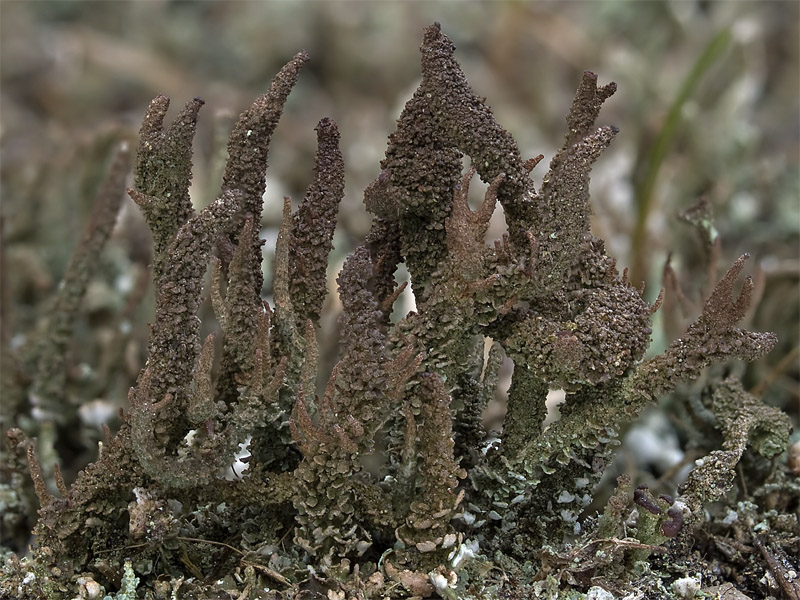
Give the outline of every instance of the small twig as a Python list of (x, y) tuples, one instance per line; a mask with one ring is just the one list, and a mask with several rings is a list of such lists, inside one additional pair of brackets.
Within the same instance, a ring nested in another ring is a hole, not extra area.
[(697, 450), (687, 450), (682, 460), (671, 467), (660, 476), (656, 481), (657, 485), (662, 485), (666, 482), (669, 481), (680, 471), (687, 465), (693, 462), (703, 454)]
[(281, 545), (289, 534), (290, 533), (292, 532), (292, 528), (289, 528), (283, 536), (282, 536), (278, 542), (278, 545)]
[(173, 539), (176, 539), (182, 541), (187, 541), (191, 542), (204, 543), (208, 544), (221, 546), (231, 550), (243, 556), (246, 554), (238, 549), (226, 543), (198, 538), (179, 536)]
[(193, 562), (187, 554), (186, 547), (181, 545), (180, 549), (181, 551), (180, 560), (191, 573), (193, 576), (199, 580), (204, 580), (205, 578), (203, 574), (197, 566)]
[(249, 583), (248, 583), (240, 595), (237, 599), (238, 600), (246, 600), (249, 596), (251, 588), (251, 584)]
[(786, 598), (790, 600), (800, 600), (800, 592), (796, 583), (788, 580), (786, 574), (786, 570), (775, 557), (767, 548), (761, 536), (755, 535), (753, 538), (754, 544), (759, 550), (766, 562), (770, 571), (772, 572)]
[(736, 467), (739, 477), (741, 484), (743, 494), (745, 497), (749, 497), (749, 495), (745, 477), (743, 471), (742, 466), (740, 461)]
[(627, 547), (639, 549), (645, 549), (656, 552), (662, 553), (666, 553), (667, 549), (662, 546), (651, 545), (633, 541), (616, 538), (602, 538), (604, 539), (592, 540), (582, 548), (586, 548), (594, 544), (601, 543), (611, 543), (623, 547)]
[(749, 391), (750, 393), (758, 397), (762, 396), (764, 392), (777, 378), (780, 374), (784, 372), (787, 368), (796, 363), (797, 359), (800, 354), (800, 346), (796, 346), (779, 361), (768, 374), (768, 375)]
[(261, 572), (268, 577), (282, 584), (287, 586), (291, 585), (290, 581), (280, 573), (270, 568), (260, 564), (242, 560), (242, 565), (250, 566), (257, 570)]
[[(190, 537), (180, 536), (176, 536), (174, 539), (181, 541), (203, 543), (221, 546), (231, 550), (243, 556), (246, 554), (238, 549), (225, 543), (216, 541)], [(135, 544), (116, 548), (102, 550), (98, 550), (96, 554), (115, 552), (115, 551), (133, 549), (147, 546), (150, 544), (146, 543)]]
[(95, 551), (95, 554), (102, 554), (120, 551), (121, 550), (126, 550), (149, 546), (150, 544), (146, 543), (140, 543), (126, 546)]

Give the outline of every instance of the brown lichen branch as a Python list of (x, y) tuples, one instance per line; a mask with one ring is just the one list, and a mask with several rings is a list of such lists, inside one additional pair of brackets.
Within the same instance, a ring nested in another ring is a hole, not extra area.
[[(566, 119), (568, 132), (537, 192), (529, 174), (542, 157), (523, 160), (515, 142), (467, 82), (449, 39), (437, 24), (426, 29), (421, 49), (422, 81), (400, 116), (377, 178), (363, 194), (374, 221), (366, 241), (346, 258), (337, 280), (341, 305), (339, 354), (319, 399), (315, 390), (322, 366), (317, 338), (326, 292), (325, 274), (345, 178), (338, 128), (331, 119), (320, 120), (314, 176), (295, 215), (286, 197), (275, 252), (272, 307), (262, 299), (260, 218), (269, 141), (307, 55), (301, 52), (278, 73), (269, 89), (238, 120), (229, 141), (221, 195), (197, 214), (189, 201), (192, 141), (201, 100), (192, 100), (170, 126), (163, 126), (169, 99), (156, 97), (144, 117), (132, 195), (154, 234), (156, 311), (145, 365), (128, 395), (130, 407), (117, 433), (69, 489), (58, 470), (55, 482), (63, 498), (51, 496), (33, 450), (15, 431), (8, 438), (15, 454), (8, 467), (16, 473), (27, 455), (41, 517), (37, 530), (36, 582), (63, 597), (79, 573), (116, 580), (125, 554), (158, 596), (162, 573), (187, 573), (199, 598), (211, 592), (203, 579), (229, 581), (227, 558), (188, 552), (183, 542), (206, 542), (213, 550), (248, 557), (235, 594), (244, 597), (268, 578), (287, 587), (286, 595), (384, 596), (397, 584), (414, 593), (456, 596), (462, 570), (486, 574), (483, 554), (494, 557), (526, 593), (542, 582), (584, 586), (630, 571), (651, 552), (684, 552), (705, 504), (718, 498), (732, 485), (734, 469), (747, 446), (766, 457), (777, 456), (788, 443), (788, 419), (727, 380), (711, 388), (707, 421), (721, 431), (725, 442), (694, 469), (678, 500), (653, 493), (624, 475), (598, 522), (583, 517), (623, 431), (649, 405), (681, 383), (700, 377), (708, 365), (731, 359), (756, 360), (775, 345), (775, 335), (745, 331), (739, 326), (755, 296), (751, 278), (734, 294), (747, 255), (738, 259), (710, 293), (697, 320), (659, 356), (644, 359), (661, 296), (651, 306), (590, 230), (589, 176), (592, 165), (617, 134), (615, 127), (595, 125), (601, 106), (617, 88), (585, 72)], [(506, 361), (514, 364), (502, 430), (489, 432), (483, 421)], [(207, 268), (216, 248), (209, 295), (223, 335), (219, 363), (215, 357), (219, 332), (200, 338), (199, 314)], [(395, 319), (391, 312), (406, 284), (395, 285), (395, 270), (403, 262), (410, 274), (416, 309)], [(665, 312), (676, 314), (676, 301), (688, 306), (669, 262), (665, 267)], [(104, 211), (82, 251), (97, 252), (114, 221)], [(492, 245), (484, 239), (498, 201), (510, 230)], [(565, 390), (560, 419), (545, 426), (546, 399), (551, 389)], [(476, 173), (489, 185), (483, 201), (475, 212), (468, 205), (469, 184)], [(228, 466), (247, 443), (247, 470), (225, 481)], [(78, 294), (59, 309), (72, 318)], [(69, 294), (82, 293), (83, 266)], [(634, 530), (627, 530), (634, 507), (639, 511)], [(472, 164), (462, 175), (464, 153)]]
[[(243, 213), (257, 216), (261, 216), (263, 205), (262, 197), (265, 190), (265, 180), (270, 142), (274, 131), (282, 114), (283, 108), (288, 96), (295, 84), (300, 70), (310, 58), (305, 51), (299, 53), (280, 70), (273, 80), (268, 91), (258, 98), (238, 119), (228, 141), (228, 158), (223, 177), (222, 189), (239, 190), (243, 196)], [(261, 260), (261, 241), (258, 237), (258, 227), (254, 227), (247, 242), (255, 260), (260, 264)], [(263, 283), (263, 278), (260, 271), (254, 275), (254, 294), (260, 294)], [(239, 232), (238, 226), (234, 231)]]
[(314, 171), (314, 179), (307, 189), (304, 199), (293, 217), (292, 233), (289, 245), (289, 277), (292, 296), (298, 320), (302, 322), (309, 318), (317, 325), (327, 290), (326, 269), (338, 212), (338, 206), (344, 194), (344, 164), (339, 145), (340, 136), (336, 122), (326, 117), (317, 124), (318, 147)]
[(159, 95), (150, 104), (145, 114), (140, 132), (140, 139), (134, 171), (134, 184), (129, 193), (142, 211), (153, 234), (154, 251), (153, 266), (153, 278), (157, 283), (164, 271), (167, 249), (179, 229), (194, 212), (188, 190), (192, 175), (192, 143), (195, 133), (198, 114), (204, 103), (199, 97), (189, 101), (173, 122), (166, 128), (162, 125), (171, 101), (167, 96)]

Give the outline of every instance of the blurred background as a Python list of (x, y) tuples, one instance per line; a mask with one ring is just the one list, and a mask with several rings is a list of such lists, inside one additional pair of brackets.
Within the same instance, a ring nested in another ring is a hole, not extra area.
[[(0, 1), (0, 173), (2, 177), (2, 338), (17, 358), (33, 335), (85, 225), (112, 143), (121, 138), (134, 139), (148, 102), (160, 92), (172, 98), (172, 115), (192, 97), (204, 98), (196, 141), (193, 200), (199, 208), (213, 198), (221, 182), (214, 160), (236, 115), (267, 89), (276, 71), (302, 48), (312, 56), (289, 99), (271, 146), (263, 230), (271, 251), (284, 194), (299, 202), (312, 175), (317, 120), (327, 115), (340, 123), (347, 178), (330, 273), (368, 231), (370, 220), (361, 203), (362, 190), (376, 175), (394, 122), (419, 81), (419, 46), (424, 26), (438, 20), (457, 46), (456, 55), (475, 91), (493, 107), (498, 121), (516, 137), (525, 159), (543, 152), (546, 161), (532, 173), (538, 183), (563, 140), (566, 114), (583, 69), (597, 72), (601, 85), (615, 80), (619, 91), (605, 104), (598, 121), (620, 127), (620, 135), (593, 169), (594, 234), (605, 238), (620, 267), (631, 267), (633, 281), (647, 280), (646, 298), (653, 300), (662, 284), (662, 269), (669, 253), (687, 299), (696, 317), (708, 279), (708, 252), (697, 229), (677, 217), (704, 196), (714, 213), (714, 229), (705, 228), (706, 235), (722, 239), (716, 278), (744, 251), (753, 255), (747, 269), (757, 280), (762, 303), (748, 318), (750, 328), (778, 332), (779, 348), (743, 374), (747, 385), (790, 413), (798, 430), (800, 287), (800, 60), (800, 3), (788, 1), (643, 1), (349, 2), (21, 1)], [(69, 398), (80, 412), (82, 425), (93, 431), (119, 407), (143, 363), (153, 305), (139, 275), (149, 260), (149, 236), (135, 206), (128, 200), (98, 276), (91, 282), (75, 333)], [(26, 423), (26, 399), (4, 384), (2, 428)], [(3, 374), (25, 388), (25, 369), (4, 353)], [(660, 351), (677, 332), (657, 326), (653, 351)], [(72, 444), (77, 469), (94, 450)], [(113, 345), (120, 367), (102, 362)], [(132, 325), (120, 339), (120, 314)]]

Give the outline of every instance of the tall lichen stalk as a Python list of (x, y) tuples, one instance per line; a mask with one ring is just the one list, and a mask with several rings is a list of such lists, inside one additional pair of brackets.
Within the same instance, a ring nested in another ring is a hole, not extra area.
[[(568, 134), (538, 187), (530, 175), (542, 156), (526, 160), (485, 103), (469, 87), (448, 38), (434, 25), (426, 29), (422, 46), (422, 82), (399, 118), (377, 178), (364, 192), (364, 202), (374, 221), (365, 242), (347, 258), (337, 280), (342, 309), (339, 358), (321, 395), (316, 394), (320, 317), (327, 289), (325, 273), (345, 181), (337, 124), (327, 117), (317, 124), (318, 150), (312, 183), (294, 215), (286, 198), (275, 254), (272, 304), (262, 301), (260, 218), (270, 140), (290, 91), (309, 57), (300, 52), (278, 73), (269, 90), (241, 115), (231, 134), (221, 192), (210, 205), (196, 213), (189, 199), (194, 131), (202, 101), (191, 100), (170, 125), (163, 123), (170, 100), (159, 95), (146, 110), (130, 194), (153, 232), (155, 309), (147, 359), (131, 392), (122, 425), (97, 458), (58, 499), (48, 492), (34, 454), (20, 431), (11, 431), (12, 453), (26, 452), (41, 505), (32, 567), (14, 563), (5, 581), (20, 582), (27, 568), (36, 576), (20, 589), (23, 598), (55, 598), (74, 593), (78, 575), (114, 589), (127, 557), (151, 598), (166, 598), (179, 589), (209, 599), (218, 580), (248, 597), (302, 597), (301, 592), (380, 597), (497, 593), (470, 569), (492, 556), (538, 565), (542, 577), (557, 571), (559, 546), (570, 537), (589, 544), (623, 536), (621, 523), (628, 517), (630, 481), (621, 484), (598, 524), (580, 519), (626, 425), (679, 383), (697, 378), (707, 365), (731, 359), (755, 360), (774, 347), (776, 336), (736, 328), (750, 303), (751, 280), (733, 292), (747, 256), (738, 259), (713, 290), (695, 323), (660, 356), (644, 360), (656, 306), (647, 303), (590, 231), (589, 174), (593, 163), (618, 133), (614, 127), (594, 125), (603, 102), (617, 90), (586, 71), (567, 117)], [(715, 390), (712, 407), (726, 441), (722, 450), (692, 476), (679, 500), (691, 515), (637, 490), (636, 502), (655, 515), (628, 546), (641, 557), (670, 537), (686, 546), (703, 505), (721, 494), (753, 433), (757, 452), (773, 457), (787, 446), (787, 419), (747, 394), (732, 380)], [(514, 363), (503, 429), (492, 443), (481, 418), (494, 395), (504, 355)], [(389, 317), (402, 290), (393, 277), (400, 262), (408, 268), (417, 309), (394, 323)], [(544, 428), (545, 396), (556, 387), (568, 392), (559, 420)], [(203, 297), (210, 295), (219, 331), (201, 340), (198, 310)], [(509, 233), (487, 246), (485, 235), (499, 202)], [(484, 201), (474, 212), (466, 200), (475, 174), (488, 184)], [(240, 478), (224, 476), (243, 443), (248, 442), (248, 468)]]

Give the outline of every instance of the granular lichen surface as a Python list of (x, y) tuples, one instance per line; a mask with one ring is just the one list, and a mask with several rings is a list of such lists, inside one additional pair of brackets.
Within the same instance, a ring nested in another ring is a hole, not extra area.
[[(0, 583), (2, 598), (248, 598), (577, 598), (601, 592), (680, 598), (677, 583), (688, 574), (725, 581), (692, 547), (720, 536), (724, 524), (704, 515), (706, 505), (724, 498), (743, 459), (772, 465), (755, 494), (769, 495), (772, 507), (757, 530), (749, 522), (765, 507), (740, 501), (737, 544), (758, 549), (779, 590), (797, 588), (788, 575), (800, 528), (790, 515), (799, 486), (780, 458), (788, 446), (789, 419), (744, 389), (736, 378), (711, 375), (708, 368), (732, 360), (754, 361), (773, 349), (777, 336), (738, 328), (753, 300), (754, 281), (742, 275), (748, 255), (736, 259), (709, 292), (692, 324), (660, 354), (646, 356), (662, 295), (651, 305), (590, 230), (589, 176), (593, 164), (619, 133), (612, 125), (596, 125), (602, 105), (617, 89), (585, 71), (566, 119), (567, 135), (538, 186), (532, 173), (543, 156), (526, 158), (466, 80), (449, 39), (436, 23), (425, 29), (421, 50), (421, 82), (399, 117), (375, 181), (363, 193), (373, 226), (363, 243), (348, 256), (336, 280), (340, 308), (338, 358), (330, 370), (320, 359), (320, 345), (332, 333), (323, 327), (327, 266), (346, 178), (338, 125), (326, 116), (316, 125), (318, 148), (310, 186), (295, 212), (286, 198), (273, 266), (271, 302), (263, 301), (262, 246), (259, 231), (270, 143), (284, 105), (310, 56), (301, 51), (279, 71), (267, 92), (241, 114), (230, 136), (221, 190), (209, 205), (197, 211), (191, 204), (192, 144), (203, 101), (192, 99), (171, 123), (165, 123), (169, 99), (159, 95), (145, 111), (129, 195), (137, 203), (153, 235), (152, 280), (155, 302), (146, 363), (142, 365), (117, 432), (107, 431), (100, 455), (68, 487), (58, 469), (53, 475), (59, 495), (52, 494), (32, 441), (20, 427), (8, 430), (4, 490), (29, 475), (40, 506), (31, 556), (8, 555)], [(607, 503), (594, 508), (594, 492), (612, 460), (622, 432), (661, 398), (699, 379), (705, 427), (719, 437), (719, 448), (702, 458), (675, 496), (655, 493), (622, 474)], [(128, 145), (122, 145), (55, 304), (54, 328), (32, 352), (40, 373), (30, 386), (42, 423), (58, 420), (59, 377), (72, 320), (96, 256), (112, 228), (125, 183)], [(482, 416), (496, 394), (502, 361), (514, 365), (505, 413), (499, 429), (488, 432)], [(392, 318), (401, 292), (394, 273), (403, 264), (416, 302), (414, 311)], [(547, 394), (557, 388), (567, 393), (557, 421), (545, 424)], [(508, 233), (487, 243), (489, 220), (502, 207)], [(484, 199), (474, 211), (467, 200), (475, 176), (487, 184)], [(215, 322), (201, 324), (198, 314), (209, 298)], [(236, 459), (248, 466), (236, 475), (226, 470)]]

